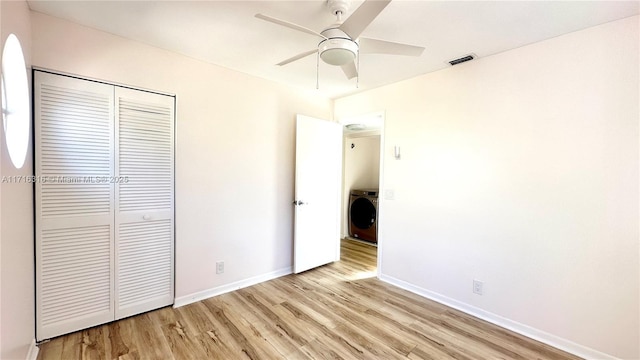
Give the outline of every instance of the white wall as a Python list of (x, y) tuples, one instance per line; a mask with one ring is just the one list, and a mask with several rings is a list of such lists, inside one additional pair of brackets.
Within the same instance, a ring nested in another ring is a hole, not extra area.
[[(541, 42), (384, 87), (336, 100), (335, 117), (341, 118), (369, 112), (385, 111), (384, 188), (395, 190), (395, 200), (382, 200), (379, 230), (382, 278), (592, 358), (603, 358), (604, 354), (633, 359), (640, 358), (639, 267), (639, 37), (637, 16)], [(485, 282), (482, 296), (472, 294), (472, 278)], [(393, 145), (403, 146), (402, 160), (393, 160)]]
[[(33, 65), (37, 66), (177, 94), (176, 197), (176, 295), (178, 303), (184, 303), (244, 284), (288, 272), (292, 264), (292, 247), (295, 113), (330, 119), (333, 102), (304, 92), (125, 39), (38, 13), (32, 13)], [(215, 275), (215, 261), (225, 261), (225, 274)]]
[[(0, 318), (0, 359), (22, 359), (26, 358), (34, 338), (34, 287), (33, 238), (33, 187), (29, 182), (4, 182), (0, 184), (0, 225), (0, 245), (1, 249), (0, 272)], [(14, 33), (21, 43), (30, 79), (31, 51), (31, 40), (30, 17), (28, 6), (25, 1), (0, 1), (1, 12), (1, 45), (3, 46), (9, 34)], [(21, 169), (15, 169), (7, 151), (3, 125), (0, 129), (1, 146), (0, 151), (0, 173), (1, 177), (20, 176), (28, 176), (32, 174), (32, 152), (30, 148), (26, 156), (26, 161)]]
[(350, 190), (355, 189), (365, 189), (378, 188), (379, 184), (380, 154), (380, 135), (360, 137), (356, 135), (346, 135), (343, 148), (343, 218), (341, 226), (341, 233), (343, 237), (348, 236), (349, 232), (349, 227), (348, 223), (349, 213)]

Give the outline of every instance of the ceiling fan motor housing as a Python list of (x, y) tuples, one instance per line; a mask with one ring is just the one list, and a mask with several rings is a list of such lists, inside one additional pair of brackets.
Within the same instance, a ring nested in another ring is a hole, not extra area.
[(355, 60), (358, 53), (358, 44), (354, 41), (344, 32), (337, 28), (329, 28), (320, 33), (328, 38), (319, 43), (318, 48), (320, 58), (327, 64), (339, 66), (347, 64)]
[(327, 5), (333, 15), (338, 16), (338, 14), (345, 15), (350, 6), (350, 0), (327, 0)]

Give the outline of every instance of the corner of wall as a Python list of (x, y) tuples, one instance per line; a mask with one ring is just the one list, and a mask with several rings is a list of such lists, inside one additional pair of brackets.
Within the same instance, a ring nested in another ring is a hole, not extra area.
[(272, 272), (256, 276), (220, 286), (175, 298), (173, 307), (176, 308), (207, 299), (213, 297), (244, 288), (291, 274), (292, 272), (292, 267), (286, 267)]
[(37, 360), (37, 359), (39, 352), (39, 348), (36, 343), (34, 339), (29, 347), (28, 354), (27, 352), (26, 360)]
[(379, 278), (380, 280), (419, 295), (493, 324), (525, 336), (556, 348), (587, 359), (616, 360), (616, 357), (601, 352), (554, 335), (484, 310), (479, 308), (456, 300), (443, 295), (414, 285), (388, 275), (380, 274)]
[[(38, 352), (35, 342), (34, 324), (35, 320), (34, 300), (33, 227), (33, 188), (28, 182), (0, 184), (0, 220), (1, 224), (0, 241), (0, 317), (0, 358), (17, 358), (36, 359)], [(31, 12), (26, 1), (0, 1), (0, 47), (3, 47), (6, 39), (12, 33), (18, 37), (22, 48), (28, 77), (30, 81), (32, 60)], [(6, 150), (4, 138), (4, 131), (0, 130), (1, 141), (0, 150), (0, 176), (32, 176), (32, 142), (30, 141), (25, 163), (20, 170), (13, 167)]]

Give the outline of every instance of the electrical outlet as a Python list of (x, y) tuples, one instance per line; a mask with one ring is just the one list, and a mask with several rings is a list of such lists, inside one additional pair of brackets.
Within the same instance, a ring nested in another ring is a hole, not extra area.
[(473, 280), (473, 293), (480, 295), (484, 294), (483, 293), (483, 282), (482, 282), (478, 280)]
[(224, 262), (222, 261), (218, 261), (220, 262), (216, 262), (216, 274), (220, 274), (224, 273)]

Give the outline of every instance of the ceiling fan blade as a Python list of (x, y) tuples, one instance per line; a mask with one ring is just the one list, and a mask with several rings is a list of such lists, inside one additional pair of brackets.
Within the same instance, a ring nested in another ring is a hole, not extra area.
[(359, 39), (359, 50), (361, 54), (369, 54), (373, 53), (382, 54), (402, 55), (411, 56), (420, 56), (426, 48), (422, 47), (405, 44), (374, 39), (361, 37)]
[(348, 79), (352, 79), (356, 77), (358, 75), (355, 63), (355, 61), (351, 61), (351, 62), (341, 66), (342, 69)]
[(277, 64), (278, 66), (282, 66), (288, 64), (292, 62), (303, 58), (310, 55), (318, 52), (317, 48), (312, 50), (308, 51), (299, 54), (295, 56), (285, 60)]
[(318, 36), (324, 39), (327, 39), (327, 37), (317, 32), (307, 28), (290, 22), (275, 18), (259, 13), (254, 16), (257, 18), (270, 22), (283, 26), (296, 30), (310, 34)]
[(356, 39), (390, 2), (392, 0), (367, 0), (359, 6), (351, 16), (349, 16), (339, 28), (347, 34), (353, 39)]

